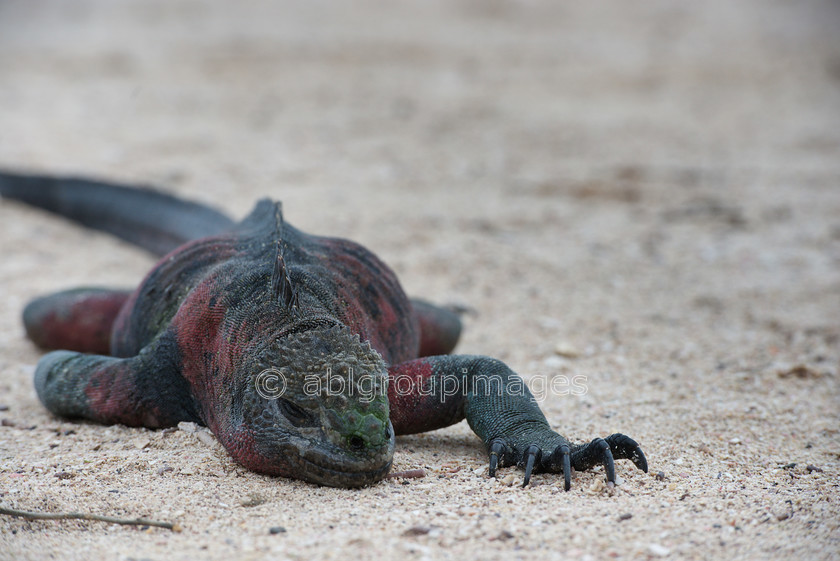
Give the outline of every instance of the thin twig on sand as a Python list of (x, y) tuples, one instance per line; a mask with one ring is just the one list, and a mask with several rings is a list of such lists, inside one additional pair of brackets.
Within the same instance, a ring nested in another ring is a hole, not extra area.
[(168, 529), (177, 532), (181, 532), (181, 527), (179, 524), (139, 518), (135, 519), (123, 519), (109, 516), (99, 515), (88, 513), (53, 513), (29, 511), (0, 507), (0, 515), (5, 515), (30, 519), (43, 520), (59, 520), (76, 519), (98, 521), (123, 525), (153, 526)]

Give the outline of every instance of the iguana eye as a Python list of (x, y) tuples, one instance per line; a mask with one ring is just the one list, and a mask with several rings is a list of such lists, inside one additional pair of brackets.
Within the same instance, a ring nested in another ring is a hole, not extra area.
[(312, 413), (286, 399), (278, 398), (276, 401), (280, 413), (290, 422), (297, 427), (310, 426), (317, 424), (318, 420)]

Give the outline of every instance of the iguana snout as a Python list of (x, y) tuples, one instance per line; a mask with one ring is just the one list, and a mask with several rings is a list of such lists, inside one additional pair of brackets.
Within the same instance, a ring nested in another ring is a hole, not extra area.
[(313, 329), (284, 336), (263, 351), (256, 364), (257, 371), (242, 396), (242, 428), (253, 441), (253, 452), (258, 458), (244, 458), (245, 463), (260, 464), (257, 470), (282, 475), (293, 472), (295, 477), (326, 485), (347, 487), (367, 485), (383, 478), (390, 468), (394, 449), (394, 432), (390, 422), (387, 392), (387, 368), (380, 355), (346, 327), (335, 326)]

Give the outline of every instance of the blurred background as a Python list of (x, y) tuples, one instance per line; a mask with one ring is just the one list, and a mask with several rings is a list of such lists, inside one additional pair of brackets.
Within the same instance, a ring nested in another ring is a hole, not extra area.
[[(261, 1), (223, 2), (148, 0), (3, 0), (0, 4), (0, 165), (158, 181), (170, 187), (203, 190), (249, 189), (278, 196), (302, 185), (344, 193), (365, 186), (387, 198), (390, 191), (417, 192), (446, 198), (447, 191), (477, 185), (488, 190), (568, 190), (617, 173), (623, 181), (647, 174), (678, 182), (720, 182), (728, 170), (757, 172), (787, 166), (808, 169), (835, 166), (840, 152), (840, 50), (837, 1), (588, 2), (577, 4), (524, 0), (396, 2)], [(615, 196), (634, 196), (626, 188)]]

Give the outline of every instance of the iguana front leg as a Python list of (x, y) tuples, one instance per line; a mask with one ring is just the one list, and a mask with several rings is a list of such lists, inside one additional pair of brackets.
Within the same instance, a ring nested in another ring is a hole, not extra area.
[(614, 459), (630, 459), (640, 470), (647, 471), (646, 459), (640, 447), (633, 439), (621, 434), (596, 439), (587, 444), (575, 445), (551, 429), (533, 396), (522, 379), (501, 361), (484, 356), (447, 355), (422, 358), (392, 366), (389, 370), (389, 400), (391, 408), (391, 420), (396, 434), (421, 432), (447, 426), (466, 418), (471, 428), (484, 441), (489, 453), (491, 478), (499, 466), (516, 465), (525, 467), (524, 485), (528, 484), (534, 470), (564, 474), (566, 491), (570, 488), (572, 466), (577, 470), (586, 470), (600, 463), (605, 466), (607, 481), (615, 482)]
[(40, 400), (53, 414), (70, 418), (83, 418), (106, 424), (120, 423), (130, 426), (142, 426), (153, 428), (172, 426), (181, 421), (201, 421), (186, 381), (180, 375), (174, 362), (178, 355), (169, 333), (164, 334), (134, 357), (120, 358), (69, 351), (53, 351), (43, 356), (38, 363), (35, 374), (35, 387)]

